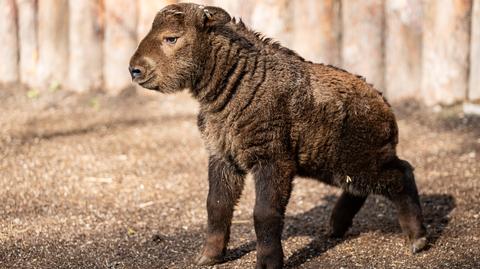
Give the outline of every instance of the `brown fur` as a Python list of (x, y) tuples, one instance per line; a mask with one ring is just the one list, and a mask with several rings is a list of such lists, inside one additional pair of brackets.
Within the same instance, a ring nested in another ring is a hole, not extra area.
[[(255, 179), (257, 196), (254, 215), (257, 238), (257, 268), (280, 268), (284, 264), (280, 239), (284, 212), (292, 187), (292, 181), (295, 175), (310, 177), (342, 188), (345, 192), (339, 200), (332, 215), (332, 235), (343, 236), (369, 193), (387, 195), (399, 208), (399, 219), (405, 231), (410, 237), (414, 251), (424, 247), (425, 231), (411, 166), (397, 158), (395, 149), (398, 141), (398, 130), (392, 109), (380, 93), (362, 78), (335, 67), (308, 62), (292, 51), (250, 30), (240, 21), (231, 20), (229, 14), (217, 7), (202, 7), (191, 3), (166, 6), (156, 17), (152, 29), (141, 43), (131, 62), (131, 68), (142, 72), (135, 80), (142, 86), (162, 92), (172, 92), (187, 87), (200, 104), (198, 125), (210, 154), (209, 176), (210, 188), (207, 206), (209, 221), (206, 244), (197, 261), (200, 265), (220, 262), (226, 250), (233, 208), (241, 194), (245, 173), (252, 172)], [(167, 42), (170, 37), (178, 38), (174, 44)]]

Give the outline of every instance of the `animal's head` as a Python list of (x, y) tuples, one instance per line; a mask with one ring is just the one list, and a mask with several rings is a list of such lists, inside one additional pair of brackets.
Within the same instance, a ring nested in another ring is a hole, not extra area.
[(209, 49), (208, 38), (211, 29), (228, 23), (231, 19), (228, 13), (221, 8), (201, 5), (182, 3), (170, 5), (162, 9), (156, 16), (149, 32), (139, 45), (136, 52), (131, 58), (129, 70), (133, 80), (143, 87), (164, 92), (171, 92), (189, 87), (199, 74), (201, 66), (207, 56)]

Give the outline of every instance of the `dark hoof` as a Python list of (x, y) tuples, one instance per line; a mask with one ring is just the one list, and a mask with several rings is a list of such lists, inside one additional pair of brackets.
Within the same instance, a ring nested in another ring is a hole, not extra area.
[(333, 231), (329, 231), (328, 233), (328, 237), (332, 238), (333, 239), (339, 239), (344, 237), (345, 232)]
[(336, 239), (343, 238), (348, 229), (348, 226), (345, 230), (345, 228), (338, 229), (340, 228), (334, 229), (336, 228), (331, 227), (327, 234), (329, 238)]
[(411, 250), (413, 254), (415, 254), (423, 250), (427, 245), (427, 239), (426, 237), (422, 237), (414, 240), (413, 241), (411, 245)]
[(223, 257), (211, 257), (207, 256), (202, 253), (201, 253), (196, 257), (195, 261), (195, 264), (199, 266), (213, 266), (213, 265), (221, 263), (223, 261)]

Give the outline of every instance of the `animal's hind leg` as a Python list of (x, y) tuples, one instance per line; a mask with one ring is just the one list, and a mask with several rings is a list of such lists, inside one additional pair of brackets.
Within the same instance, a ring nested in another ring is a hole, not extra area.
[(409, 238), (411, 245), (411, 249), (413, 253), (417, 253), (426, 247), (427, 243), (425, 227), (423, 223), (423, 219), (422, 210), (420, 204), (419, 197), (414, 177), (412, 166), (406, 161), (397, 159), (387, 164), (384, 168), (384, 175), (399, 177), (398, 180), (402, 180), (398, 190), (388, 190), (387, 196), (395, 205), (398, 211), (398, 217), (399, 223), (403, 231)]
[(351, 226), (353, 218), (363, 205), (367, 197), (368, 196), (357, 196), (350, 193), (344, 191), (339, 198), (333, 210), (330, 220), (330, 236), (335, 237), (342, 237)]

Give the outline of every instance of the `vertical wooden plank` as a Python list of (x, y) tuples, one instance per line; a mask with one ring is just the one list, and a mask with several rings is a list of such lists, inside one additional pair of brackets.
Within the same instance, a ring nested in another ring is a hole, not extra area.
[(425, 16), (423, 28), (424, 32), (423, 39), (422, 68), (422, 97), (428, 105), (441, 104), (447, 105), (464, 100), (466, 96), (468, 79), (470, 22), (471, 0), (425, 0), (424, 5)]
[(80, 92), (101, 88), (102, 82), (102, 54), (103, 26), (100, 2), (96, 0), (69, 0), (69, 12), (70, 16), (69, 25), (69, 50), (70, 54), (69, 73), (69, 89)]
[(139, 0), (139, 13), (137, 31), (137, 40), (139, 41), (145, 37), (151, 27), (153, 21), (157, 12), (161, 10), (164, 7), (170, 4), (173, 4), (177, 2), (176, 0)]
[(378, 90), (384, 90), (384, 0), (342, 0), (342, 65), (347, 70), (365, 77), (368, 82), (373, 83)]
[(13, 83), (18, 81), (19, 77), (19, 67), (18, 63), (19, 57), (18, 50), (17, 21), (15, 0), (0, 0), (0, 43), (2, 47), (0, 50), (0, 84)]
[(37, 26), (37, 19), (36, 0), (17, 0), (18, 20), (18, 29), (19, 51), (20, 56), (19, 67), (20, 82), (28, 87), (32, 87), (36, 86), (38, 57)]
[(340, 38), (341, 24), (340, 9), (341, 5), (340, 0), (326, 0), (322, 1), (310, 0), (305, 0), (301, 1), (292, 1), (293, 21), (293, 37), (292, 48), (296, 50), (300, 55), (307, 59), (312, 61), (335, 65), (340, 65)]
[(291, 46), (292, 42), (292, 34), (293, 18), (291, 8), (290, 9), (292, 2), (285, 0), (256, 0), (251, 13), (252, 15), (250, 19), (252, 28), (257, 31), (261, 32), (267, 36), (275, 39), (285, 46)]
[(105, 0), (105, 28), (104, 53), (104, 79), (106, 91), (110, 94), (117, 94), (127, 88), (133, 87), (128, 71), (129, 60), (136, 48), (137, 44), (137, 19), (138, 11), (136, 1), (124, 0)]
[(474, 101), (480, 101), (480, 0), (474, 0), (472, 12), (471, 39), (470, 65), (469, 86), (468, 99)]
[(385, 65), (385, 80), (387, 97), (391, 101), (397, 101), (408, 98), (415, 98), (420, 94), (421, 84), (421, 63), (422, 41), (422, 6), (420, 1), (416, 0), (390, 0), (386, 2), (386, 16)]
[(38, 36), (39, 54), (38, 77), (38, 81), (41, 87), (48, 87), (54, 84), (58, 85), (65, 81), (68, 74), (68, 0), (43, 0), (38, 2)]

